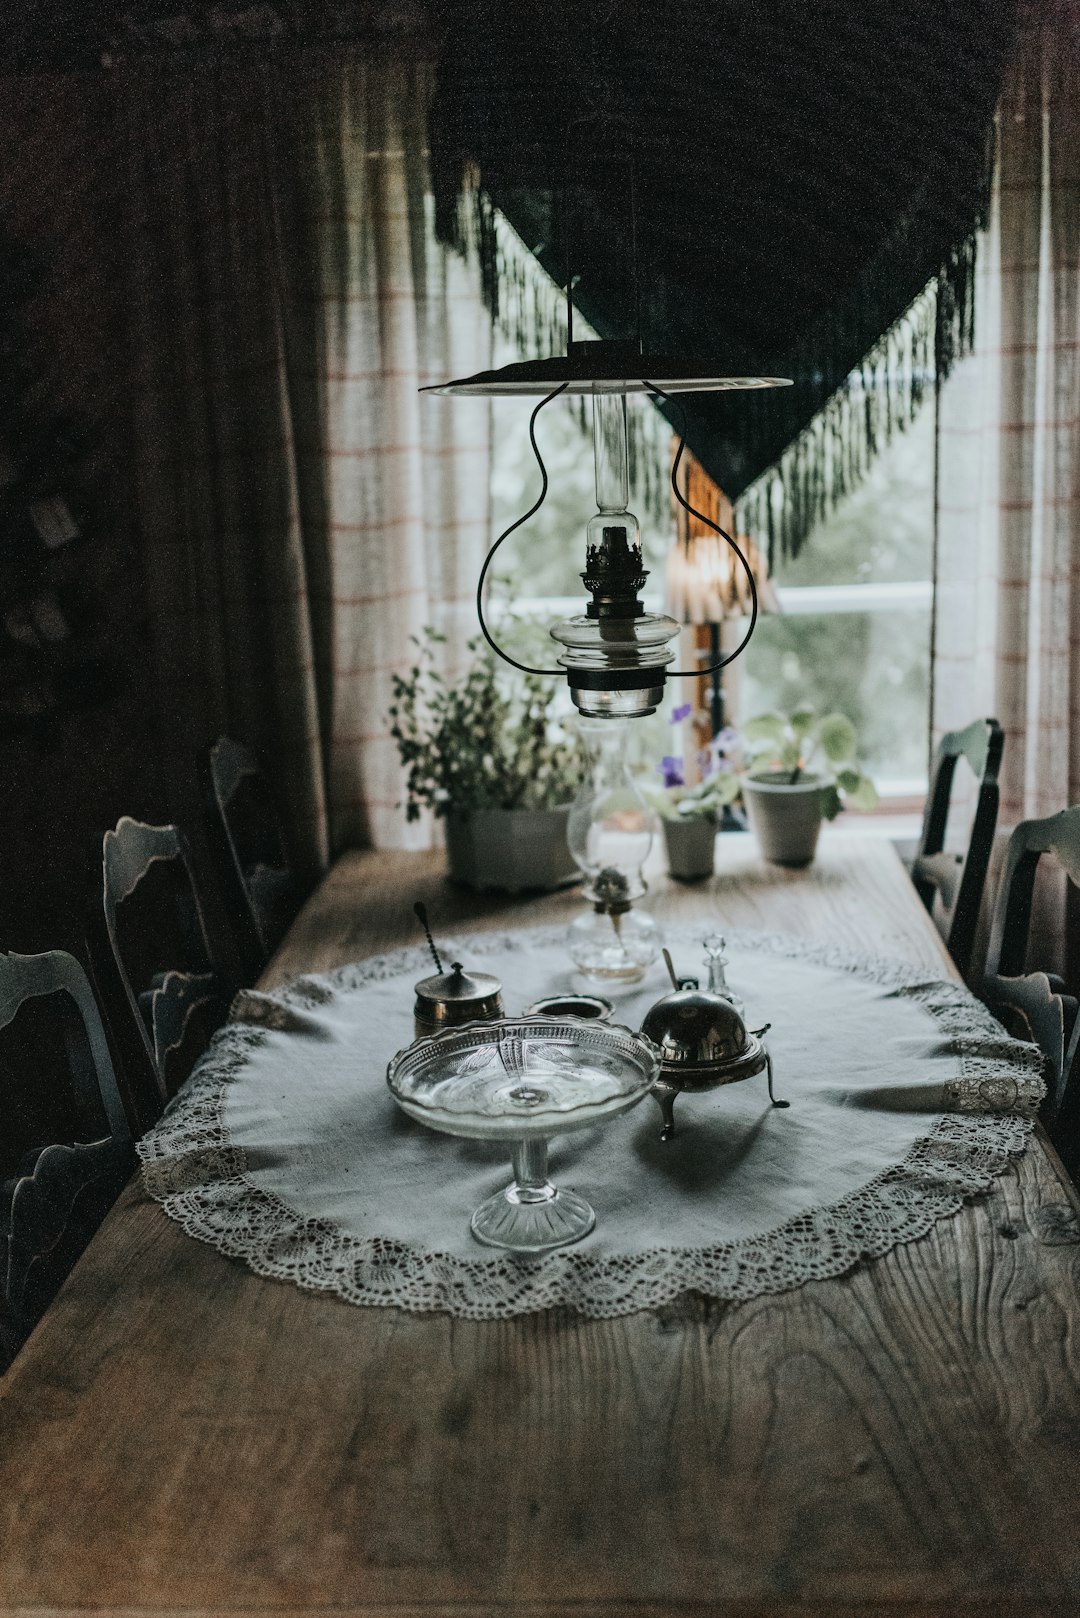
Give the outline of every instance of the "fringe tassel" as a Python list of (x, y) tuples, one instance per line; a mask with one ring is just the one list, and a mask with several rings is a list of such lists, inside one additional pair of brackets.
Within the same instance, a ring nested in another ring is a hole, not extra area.
[[(502, 213), (490, 202), (471, 169), (448, 215), (435, 211), (438, 238), (455, 251), (479, 263), (483, 299), (497, 327), (522, 356), (558, 355), (567, 351), (566, 291), (551, 278)], [(641, 516), (658, 525), (666, 525), (670, 520), (669, 491), (666, 472), (670, 427), (646, 397), (632, 394), (628, 400), (628, 462), (632, 501)], [(589, 397), (580, 394), (569, 401), (581, 431), (591, 439), (592, 423)], [(574, 331), (577, 339), (594, 339), (598, 335), (575, 308)]]
[[(837, 354), (857, 352), (860, 340), (882, 327), (891, 294), (889, 265), (914, 260), (904, 246), (910, 231), (917, 240), (919, 225), (902, 216), (889, 244), (865, 274), (859, 295), (834, 313), (799, 346), (791, 372), (798, 384), (789, 391), (793, 413), (799, 410), (800, 379), (805, 379), (808, 392), (836, 377), (838, 385), (796, 439), (783, 445), (784, 396), (762, 393), (745, 446), (750, 466), (771, 462), (736, 499), (738, 526), (764, 541), (770, 563), (797, 554), (813, 527), (860, 484), (873, 462), (898, 430), (904, 430), (952, 367), (974, 348), (977, 240), (988, 219), (996, 152), (996, 127), (990, 123), (973, 178), (973, 210), (969, 232), (947, 256), (933, 279), (867, 352), (863, 361), (846, 378), (837, 378)], [(764, 448), (771, 436), (779, 455)]]
[(771, 568), (782, 558), (796, 555), (812, 529), (861, 483), (874, 461), (898, 431), (906, 430), (933, 391), (935, 376), (943, 377), (957, 360), (972, 349), (974, 338), (974, 292), (975, 240), (974, 235), (955, 252), (937, 278), (880, 339), (777, 460), (748, 487), (735, 503), (738, 530), (756, 537), (765, 548)]

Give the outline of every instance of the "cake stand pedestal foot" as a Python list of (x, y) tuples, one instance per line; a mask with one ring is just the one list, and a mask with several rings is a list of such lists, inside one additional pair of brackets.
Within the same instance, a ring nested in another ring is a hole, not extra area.
[(531, 1139), (515, 1142), (513, 1150), (514, 1182), (479, 1206), (472, 1216), (470, 1228), (475, 1238), (486, 1245), (524, 1253), (540, 1253), (578, 1241), (590, 1232), (595, 1222), (595, 1215), (589, 1204), (574, 1192), (554, 1187), (547, 1178), (547, 1141)]

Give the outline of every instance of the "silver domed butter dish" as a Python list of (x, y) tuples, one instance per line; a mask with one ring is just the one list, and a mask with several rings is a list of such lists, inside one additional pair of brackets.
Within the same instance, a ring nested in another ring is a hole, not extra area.
[(652, 1090), (663, 1116), (661, 1140), (670, 1140), (675, 1133), (674, 1103), (681, 1092), (702, 1092), (767, 1073), (769, 1101), (777, 1108), (790, 1105), (774, 1096), (772, 1058), (763, 1038), (770, 1025), (749, 1032), (740, 1010), (730, 997), (714, 988), (700, 989), (694, 979), (677, 979), (667, 951), (663, 952), (675, 988), (651, 1006), (642, 1023), (642, 1034), (659, 1049), (660, 1071)]

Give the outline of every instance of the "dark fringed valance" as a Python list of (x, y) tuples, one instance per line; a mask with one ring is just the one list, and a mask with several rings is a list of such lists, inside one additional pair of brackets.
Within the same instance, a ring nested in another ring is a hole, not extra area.
[[(813, 524), (854, 486), (895, 429), (905, 426), (972, 337), (976, 235), (990, 194), (992, 116), (1014, 17), (1004, 0), (896, 0), (886, 9), (854, 0), (776, 0), (769, 9), (741, 0), (663, 10), (630, 0), (598, 18), (558, 2), (540, 12), (525, 0), (465, 4), (442, 54), (430, 124), (438, 229), (444, 240), (460, 244), (466, 232), (479, 248), (488, 303), (526, 355), (560, 352), (565, 322), (500, 248), (497, 218), (506, 216), (553, 283), (563, 284), (569, 259), (576, 309), (603, 338), (634, 334), (630, 241), (638, 248), (641, 334), (647, 350), (709, 355), (724, 371), (789, 375), (793, 387), (766, 393), (688, 397), (688, 443), (703, 468), (736, 503), (744, 526), (768, 544), (771, 558), (796, 552)], [(630, 155), (635, 181), (634, 210), (629, 204)], [(661, 509), (663, 482), (649, 504)]]

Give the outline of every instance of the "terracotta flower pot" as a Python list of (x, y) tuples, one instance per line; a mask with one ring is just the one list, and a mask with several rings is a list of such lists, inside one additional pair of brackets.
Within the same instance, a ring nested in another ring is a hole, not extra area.
[(701, 880), (714, 874), (716, 823), (712, 816), (686, 816), (677, 818), (664, 818), (662, 822), (665, 840), (669, 873), (675, 879), (685, 881)]
[(580, 874), (568, 850), (567, 830), (569, 805), (552, 809), (479, 810), (449, 813), (445, 821), (448, 873), (451, 880), (478, 891), (502, 891), (512, 893), (530, 890), (548, 891), (572, 883)]
[(745, 777), (741, 788), (750, 823), (764, 858), (780, 865), (795, 867), (807, 866), (814, 858), (822, 820), (822, 789), (828, 784), (820, 775), (802, 775), (793, 785), (782, 772)]

